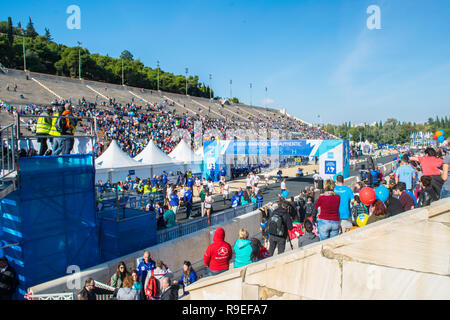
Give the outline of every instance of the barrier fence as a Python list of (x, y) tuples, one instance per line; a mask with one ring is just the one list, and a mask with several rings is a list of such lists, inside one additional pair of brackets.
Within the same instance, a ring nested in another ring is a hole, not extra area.
[(161, 243), (172, 240), (203, 229), (213, 225), (217, 225), (222, 224), (229, 221), (234, 218), (253, 211), (254, 209), (253, 204), (247, 204), (247, 205), (236, 207), (238, 208), (232, 208), (216, 213), (212, 213), (210, 219), (212, 224), (208, 225), (208, 217), (206, 216), (175, 226), (171, 228), (160, 230), (157, 233), (157, 242)]

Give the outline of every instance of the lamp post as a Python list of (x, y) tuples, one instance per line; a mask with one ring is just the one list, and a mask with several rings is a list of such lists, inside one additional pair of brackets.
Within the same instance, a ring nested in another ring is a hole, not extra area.
[(157, 64), (157, 89), (159, 92), (159, 79), (160, 63), (158, 59)]
[(265, 87), (265, 104), (264, 102), (265, 108), (267, 108), (267, 93), (268, 89), (269, 88)]
[(81, 81), (81, 55), (80, 51), (81, 47), (80, 49), (81, 42), (77, 41), (79, 50), (79, 78)]
[(232, 80), (230, 80), (230, 101), (233, 97), (232, 96)]
[(209, 85), (210, 97), (210, 101), (212, 99), (212, 95), (211, 82), (212, 76), (213, 75), (209, 74)]
[(249, 84), (250, 88), (250, 106), (252, 106), (252, 83)]
[(188, 95), (188, 81), (187, 83), (188, 77), (187, 79), (188, 73), (188, 68), (185, 68), (186, 78), (186, 95)]

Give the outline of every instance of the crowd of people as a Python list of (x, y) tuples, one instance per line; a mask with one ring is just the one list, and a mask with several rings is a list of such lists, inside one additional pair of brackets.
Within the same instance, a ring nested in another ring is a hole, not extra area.
[[(267, 139), (267, 130), (277, 130), (276, 134), (280, 139), (285, 138), (289, 135), (296, 139), (326, 139), (332, 136), (319, 128), (312, 127), (302, 122), (281, 115), (271, 118), (254, 116), (247, 121), (236, 119), (220, 119), (209, 116), (212, 114), (198, 113), (194, 115), (186, 113), (178, 114), (174, 107), (174, 103), (166, 99), (157, 103), (140, 105), (133, 97), (128, 104), (117, 103), (115, 98), (109, 98), (109, 101), (98, 102), (98, 96), (95, 102), (89, 101), (83, 97), (79, 99), (57, 99), (47, 106), (31, 104), (20, 106), (16, 106), (1, 102), (0, 110), (5, 111), (12, 115), (16, 114), (38, 116), (46, 112), (70, 105), (73, 107), (73, 116), (77, 118), (96, 118), (95, 126), (97, 139), (94, 149), (96, 156), (100, 155), (107, 147), (112, 140), (116, 140), (123, 151), (133, 157), (143, 150), (149, 141), (153, 140), (159, 148), (169, 154), (182, 138), (195, 141), (195, 123), (201, 122), (201, 130), (196, 134), (205, 140), (218, 139), (222, 140), (227, 139)], [(79, 120), (75, 130), (81, 134), (89, 132), (92, 125), (94, 124)], [(26, 128), (31, 133), (35, 133), (39, 119), (26, 119)]]
[[(285, 197), (281, 195), (277, 204), (270, 203), (265, 206), (258, 206), (261, 213), (260, 227), (262, 238), (250, 237), (248, 231), (243, 228), (239, 230), (234, 246), (225, 240), (225, 230), (220, 227), (215, 230), (212, 243), (205, 249), (203, 260), (208, 275), (216, 275), (229, 270), (232, 264), (235, 269), (274, 255), (276, 249), (279, 255), (285, 251), (287, 241), (293, 248), (292, 241), (296, 240), (299, 247), (325, 240), (412, 209), (428, 206), (434, 201), (450, 196), (450, 182), (448, 178), (448, 170), (450, 163), (450, 154), (447, 149), (436, 149), (429, 147), (424, 150), (424, 156), (418, 156), (408, 152), (401, 155), (394, 167), (393, 173), (380, 179), (379, 183), (369, 180), (360, 180), (353, 189), (344, 185), (343, 175), (338, 175), (335, 180), (331, 179), (325, 181), (319, 196), (314, 191), (315, 187), (308, 187), (296, 197)], [(183, 295), (188, 294), (185, 287), (199, 279), (189, 261), (185, 262), (181, 279), (174, 279), (172, 270), (161, 261), (154, 262), (150, 257), (150, 253), (145, 251), (144, 256), (137, 269), (129, 276), (123, 263), (119, 264), (117, 272), (111, 276), (110, 285), (120, 289), (115, 293), (118, 299), (163, 299), (175, 300), (179, 298), (178, 290), (183, 288)], [(376, 199), (366, 200), (367, 189), (371, 189), (374, 195), (378, 187), (384, 187), (389, 191), (384, 200), (377, 194)], [(366, 216), (361, 223), (361, 216)], [(124, 279), (129, 279), (124, 286)], [(130, 295), (131, 290), (136, 290)], [(117, 279), (122, 279), (120, 283)]]
[[(100, 211), (103, 207), (105, 199), (112, 195), (117, 202), (126, 204), (126, 200), (120, 200), (127, 195), (150, 195), (140, 202), (139, 208), (155, 215), (158, 230), (174, 227), (177, 223), (176, 215), (184, 209), (187, 219), (193, 219), (194, 215), (192, 211), (195, 196), (200, 203), (199, 217), (207, 216), (209, 225), (211, 221), (211, 215), (213, 211), (214, 196), (218, 197), (225, 207), (228, 203), (229, 208), (235, 208), (252, 203), (254, 209), (261, 207), (263, 203), (263, 194), (260, 188), (259, 177), (256, 173), (260, 170), (259, 166), (249, 166), (257, 170), (248, 172), (246, 179), (246, 189), (241, 187), (232, 194), (229, 183), (226, 178), (226, 172), (223, 166), (217, 173), (212, 167), (207, 178), (194, 175), (190, 169), (183, 172), (180, 168), (176, 173), (163, 171), (161, 175), (155, 175), (151, 178), (142, 179), (138, 177), (133, 178), (129, 174), (124, 181), (113, 183), (109, 180), (105, 183), (99, 179), (97, 186), (97, 204)], [(264, 184), (268, 186), (268, 177)]]
[[(325, 180), (320, 195), (314, 187), (308, 187), (300, 192), (297, 197), (289, 197), (279, 194), (279, 202), (262, 205), (262, 199), (256, 198), (256, 207), (261, 213), (260, 229), (262, 237), (250, 237), (248, 231), (243, 228), (238, 231), (236, 243), (231, 244), (226, 241), (225, 230), (220, 227), (215, 230), (212, 243), (204, 250), (203, 262), (207, 275), (216, 275), (229, 270), (231, 266), (238, 268), (252, 263), (284, 252), (288, 242), (293, 249), (292, 241), (297, 241), (298, 247), (325, 240), (353, 230), (416, 208), (428, 206), (433, 202), (450, 196), (450, 181), (447, 176), (450, 163), (450, 155), (447, 148), (439, 148), (427, 147), (421, 156), (408, 152), (401, 154), (393, 167), (393, 173), (384, 177), (377, 184), (372, 180), (361, 180), (352, 188), (345, 186), (343, 176), (339, 175), (334, 179)], [(175, 279), (173, 270), (162, 261), (152, 261), (150, 252), (146, 251), (136, 269), (129, 271), (124, 261), (119, 263), (107, 286), (114, 288), (114, 293), (109, 289), (97, 288), (92, 278), (87, 279), (84, 287), (78, 295), (78, 299), (85, 300), (96, 299), (97, 294), (108, 294), (120, 300), (176, 300), (189, 293), (186, 287), (195, 282), (199, 277), (189, 261), (185, 261), (180, 278)], [(251, 172), (246, 178), (247, 188), (238, 192), (230, 199), (231, 203), (249, 203), (252, 196), (258, 195), (258, 175)], [(7, 297), (17, 284), (17, 276), (8, 264), (7, 260), (3, 256), (0, 260), (0, 281), (8, 284), (9, 291), (0, 291), (0, 297)], [(196, 181), (190, 176), (180, 175), (185, 193), (181, 198), (185, 199), (186, 192), (205, 192), (205, 200), (210, 192), (211, 184)], [(162, 208), (176, 213), (180, 205), (177, 191), (173, 189), (165, 199)], [(227, 181), (221, 178), (219, 169), (219, 189), (226, 190)], [(388, 189), (385, 199), (375, 192), (380, 187)], [(367, 189), (374, 191), (376, 198), (367, 201)], [(166, 226), (174, 221), (168, 217), (165, 222)], [(206, 200), (204, 210), (208, 209)], [(167, 212), (162, 211), (165, 217)]]

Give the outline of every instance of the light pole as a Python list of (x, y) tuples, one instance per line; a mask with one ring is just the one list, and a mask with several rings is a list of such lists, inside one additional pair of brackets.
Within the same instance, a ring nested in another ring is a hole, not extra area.
[(232, 96), (232, 80), (230, 80), (230, 101), (233, 97)]
[(188, 72), (188, 68), (185, 68), (186, 78), (186, 95), (188, 95), (188, 82), (187, 84), (188, 77), (187, 79)]
[(22, 28), (23, 42), (23, 52), (24, 66), (24, 70), (25, 72), (27, 68), (26, 67), (26, 56), (25, 41), (25, 33), (23, 29)]
[(79, 50), (79, 78), (81, 81), (81, 56), (80, 52), (81, 46), (80, 48), (81, 42), (77, 41)]
[(264, 102), (265, 108), (267, 108), (267, 93), (268, 89), (269, 88), (265, 87), (265, 104)]
[(211, 82), (212, 76), (213, 75), (209, 74), (209, 85), (210, 97), (210, 101), (212, 99), (212, 95)]
[(158, 59), (157, 64), (157, 89), (159, 92), (159, 79), (160, 63)]
[(252, 83), (250, 83), (250, 106), (252, 106)]

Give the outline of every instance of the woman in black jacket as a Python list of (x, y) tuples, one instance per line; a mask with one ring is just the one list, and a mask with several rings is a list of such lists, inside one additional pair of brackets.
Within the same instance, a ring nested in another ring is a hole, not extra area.
[(422, 176), (420, 180), (420, 182), (422, 189), (419, 196), (418, 203), (418, 207), (421, 207), (428, 206), (434, 201), (438, 200), (439, 198), (435, 191), (431, 186), (432, 182), (432, 177), (430, 176)]

